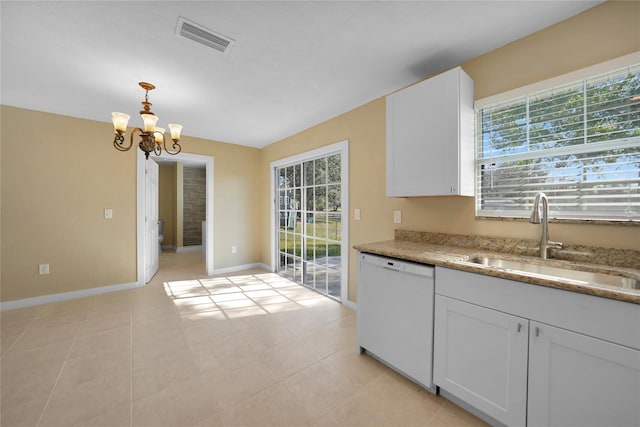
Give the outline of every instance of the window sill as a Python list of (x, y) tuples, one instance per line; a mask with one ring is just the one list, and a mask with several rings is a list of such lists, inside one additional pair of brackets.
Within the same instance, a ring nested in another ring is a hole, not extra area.
[[(550, 218), (549, 223), (568, 224), (583, 224), (604, 225), (627, 226), (635, 227), (636, 226), (640, 226), (640, 219), (635, 219), (631, 220), (627, 219), (614, 220), (610, 219), (572, 219), (566, 218), (556, 219)], [(529, 222), (528, 218), (504, 217), (480, 216), (475, 215), (475, 220), (502, 221)]]

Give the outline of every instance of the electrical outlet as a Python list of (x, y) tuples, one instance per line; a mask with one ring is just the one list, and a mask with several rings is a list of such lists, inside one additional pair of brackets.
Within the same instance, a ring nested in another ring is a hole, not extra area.
[(45, 275), (49, 274), (49, 264), (39, 264), (39, 274), (41, 275)]
[(237, 252), (237, 248), (236, 246), (232, 246), (231, 248), (231, 252), (232, 254), (236, 254)]
[(360, 220), (361, 218), (361, 210), (358, 208), (357, 207), (354, 211), (354, 219), (356, 220)]
[(112, 209), (110, 209), (106, 208), (108, 209), (104, 209), (104, 218), (107, 219), (112, 219), (113, 217), (113, 213)]
[(400, 210), (394, 210), (394, 214), (393, 219), (394, 217), (394, 223), (399, 224), (402, 222), (402, 214)]

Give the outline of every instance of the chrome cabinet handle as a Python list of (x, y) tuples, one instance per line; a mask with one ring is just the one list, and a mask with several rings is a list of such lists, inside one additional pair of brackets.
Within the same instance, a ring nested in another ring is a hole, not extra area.
[(518, 333), (521, 332), (522, 328), (522, 324), (520, 323), (518, 323), (517, 330)]
[(540, 329), (539, 327), (535, 327), (535, 336), (538, 337), (540, 336)]

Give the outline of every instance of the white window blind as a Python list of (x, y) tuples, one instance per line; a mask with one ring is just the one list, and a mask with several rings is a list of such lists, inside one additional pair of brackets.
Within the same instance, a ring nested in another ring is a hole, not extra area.
[(478, 125), (477, 172), (477, 216), (528, 217), (531, 212), (534, 196), (542, 191), (549, 197), (550, 217), (586, 219), (625, 219), (640, 220), (640, 63), (619, 70), (496, 104), (482, 107), (477, 114)]

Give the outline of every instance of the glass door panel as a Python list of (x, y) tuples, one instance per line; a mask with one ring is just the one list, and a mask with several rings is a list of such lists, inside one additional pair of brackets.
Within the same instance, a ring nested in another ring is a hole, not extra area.
[(339, 153), (331, 156), (306, 161), (277, 169), (276, 173), (279, 197), (277, 214), (279, 231), (279, 242), (278, 251), (280, 259), (278, 270), (280, 274), (331, 297), (341, 299), (341, 278), (342, 264), (341, 259), (342, 223), (341, 196), (341, 157)]

